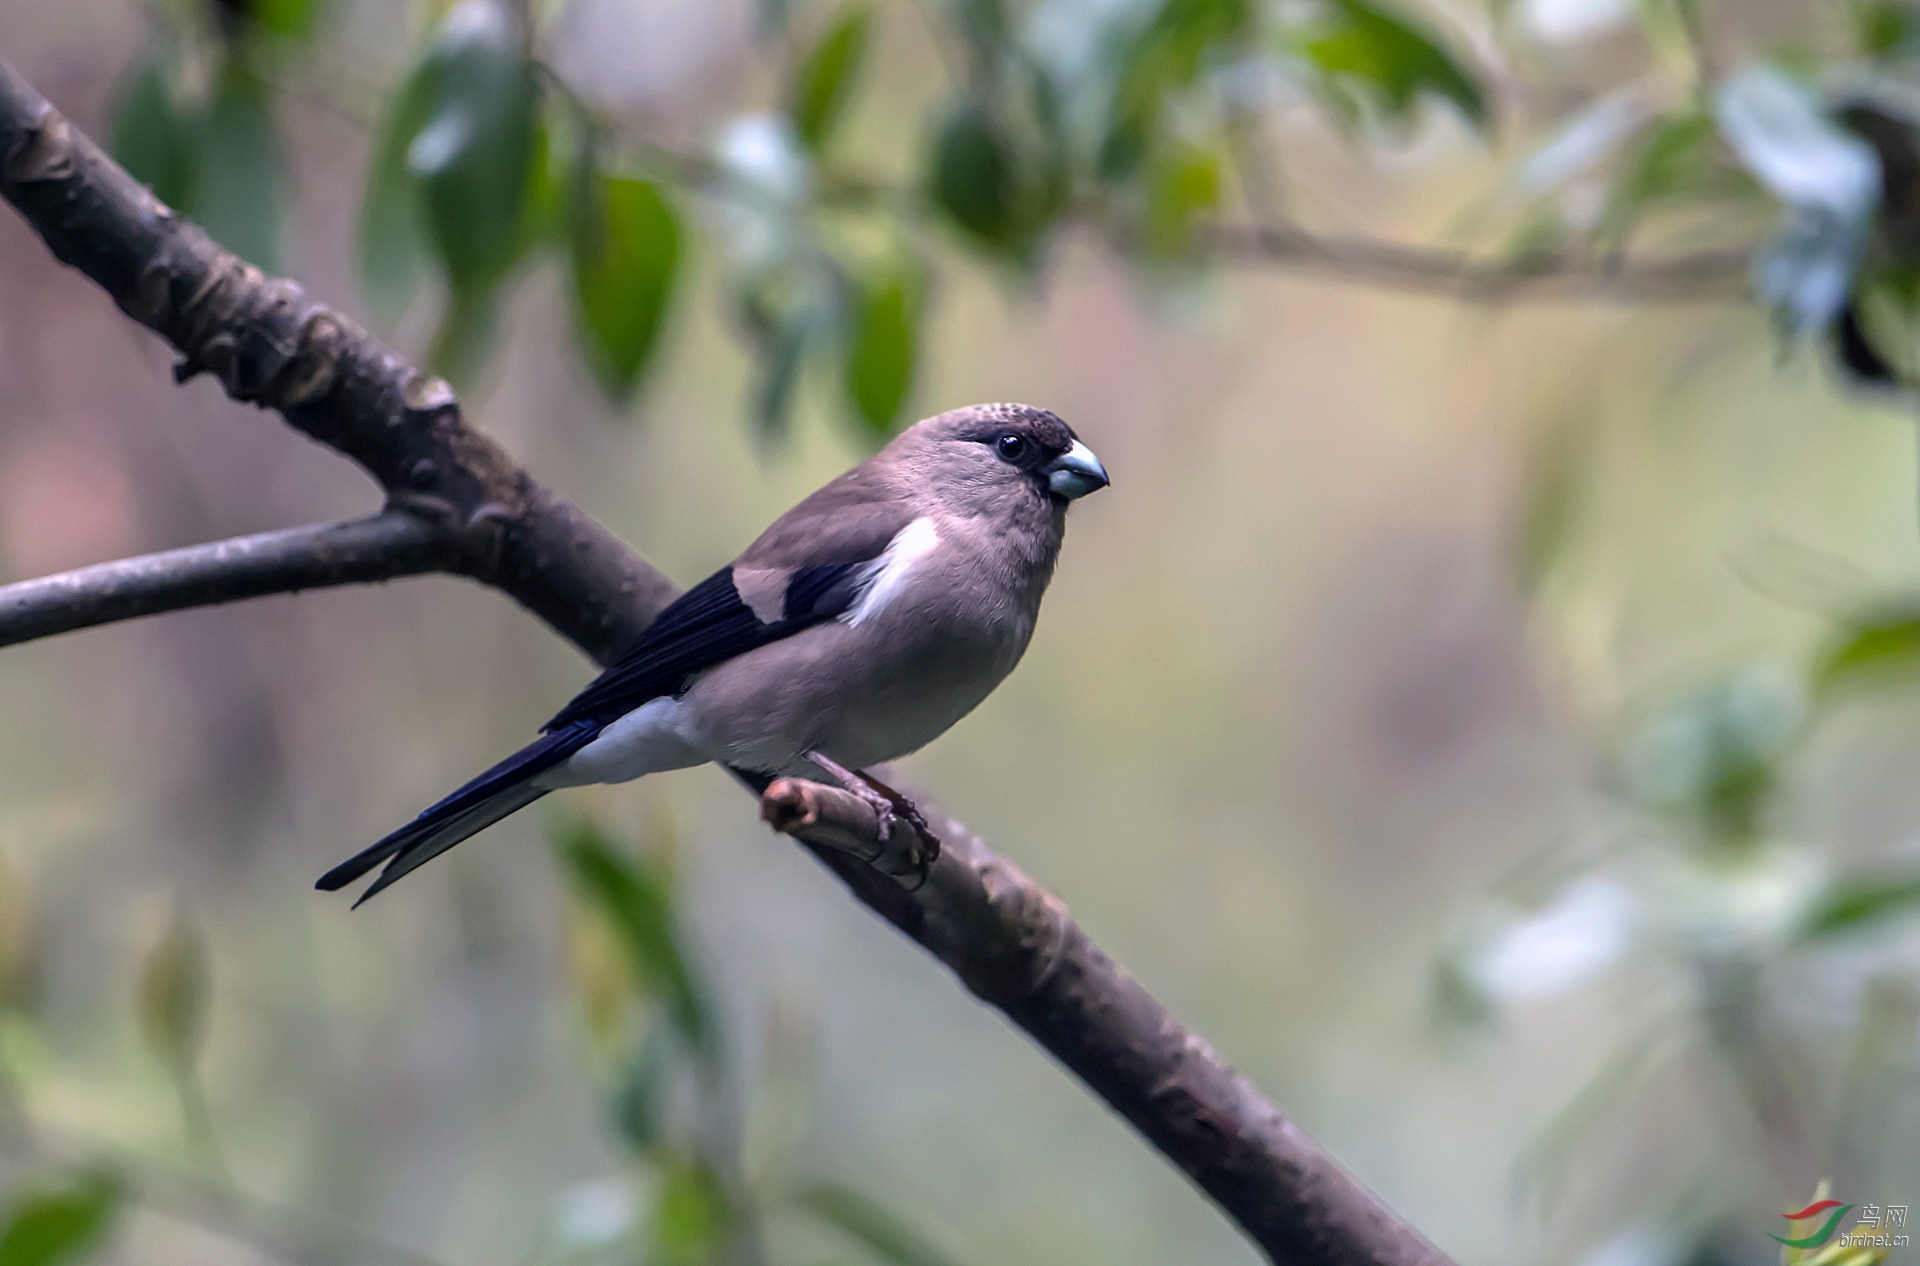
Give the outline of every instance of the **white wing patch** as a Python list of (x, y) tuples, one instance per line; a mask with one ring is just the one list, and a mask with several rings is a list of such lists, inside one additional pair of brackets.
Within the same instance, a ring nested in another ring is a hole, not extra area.
[(902, 592), (912, 567), (936, 547), (939, 535), (931, 518), (921, 516), (899, 531), (868, 573), (856, 603), (840, 618), (850, 625), (857, 626), (877, 616)]

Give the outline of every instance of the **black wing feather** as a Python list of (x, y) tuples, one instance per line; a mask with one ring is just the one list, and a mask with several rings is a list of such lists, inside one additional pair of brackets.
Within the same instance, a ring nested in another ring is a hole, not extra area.
[(741, 598), (733, 582), (731, 567), (724, 568), (671, 603), (617, 660), (543, 727), (548, 733), (587, 720), (604, 725), (652, 699), (681, 693), (692, 676), (734, 657), (842, 615), (852, 604), (871, 559), (798, 568), (787, 582), (781, 619), (764, 623)]

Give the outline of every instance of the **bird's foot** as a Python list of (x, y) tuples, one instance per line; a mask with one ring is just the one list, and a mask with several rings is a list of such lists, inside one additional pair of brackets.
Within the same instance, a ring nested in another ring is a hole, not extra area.
[(910, 798), (865, 771), (849, 770), (816, 750), (807, 757), (842, 784), (844, 788), (868, 804), (876, 815), (877, 837), (883, 848), (891, 838), (897, 821), (905, 821), (913, 831), (918, 846), (907, 859), (916, 880), (914, 890), (924, 885), (932, 867), (942, 852), (942, 842)]
[(886, 803), (886, 832), (883, 838), (890, 837), (892, 817), (905, 821), (912, 829), (918, 846), (907, 859), (915, 880), (913, 891), (925, 885), (932, 866), (942, 853), (942, 842), (911, 799), (863, 769), (855, 774), (868, 789)]

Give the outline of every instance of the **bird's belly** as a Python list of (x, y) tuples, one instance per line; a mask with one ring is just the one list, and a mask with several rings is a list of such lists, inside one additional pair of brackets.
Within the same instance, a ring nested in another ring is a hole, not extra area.
[(906, 756), (938, 737), (981, 702), (1017, 664), (1032, 629), (1030, 620), (971, 627), (924, 620), (881, 629), (855, 629), (838, 622), (820, 626), (737, 658), (700, 678), (682, 699), (689, 730), (717, 760), (769, 772), (811, 772), (804, 753), (818, 749), (847, 767), (861, 768)]
[(971, 679), (904, 688), (877, 683), (871, 690), (852, 690), (832, 711), (832, 724), (822, 729), (813, 745), (845, 767), (862, 768), (902, 758), (938, 738), (980, 703), (1006, 674), (1002, 673), (988, 678), (984, 674)]

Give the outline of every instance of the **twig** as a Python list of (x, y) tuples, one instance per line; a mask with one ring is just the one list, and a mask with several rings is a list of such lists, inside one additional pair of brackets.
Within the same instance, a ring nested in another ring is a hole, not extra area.
[[(1271, 177), (1250, 145), (1242, 144), (1240, 158), (1256, 223), (1219, 224), (1201, 236), (1199, 262), (1216, 265), (1264, 265), (1361, 285), (1431, 294), (1479, 304), (1531, 300), (1594, 300), (1623, 302), (1722, 303), (1747, 297), (1752, 251), (1744, 248), (1710, 250), (1642, 259), (1615, 254), (1600, 258), (1564, 251), (1542, 252), (1506, 259), (1484, 259), (1465, 252), (1419, 247), (1372, 237), (1320, 234), (1279, 219)], [(600, 132), (619, 141), (635, 162), (674, 183), (697, 190), (711, 189), (725, 178), (725, 168), (709, 155), (678, 149), (635, 134), (619, 120), (603, 115), (575, 95), (557, 71), (543, 67), (548, 78), (594, 121)], [(833, 210), (912, 216), (924, 208), (924, 200), (914, 192), (865, 173), (834, 167), (817, 172), (816, 204)], [(1137, 233), (1090, 201), (1065, 218), (1098, 234), (1121, 256), (1137, 254)]]
[(110, 562), (62, 574), (0, 587), (0, 647), (72, 630), (187, 608), (214, 605), (247, 598), (450, 570), (457, 557), (449, 536), (413, 513), (395, 510), (351, 522), (286, 529)]
[(841, 788), (796, 778), (779, 778), (761, 792), (761, 816), (774, 830), (818, 847), (845, 853), (865, 866), (898, 877), (914, 872), (920, 844), (911, 825), (896, 817), (886, 841), (879, 838), (876, 814), (869, 803)]
[[(672, 584), (576, 508), (542, 487), (463, 420), (452, 391), (286, 280), (265, 278), (163, 206), (47, 104), (13, 69), (0, 62), (0, 189), (62, 259), (97, 281), (127, 313), (166, 337), (183, 355), (181, 376), (212, 371), (233, 398), (278, 409), (293, 426), (359, 462), (386, 489), (391, 501), (448, 534), (456, 570), (508, 593), (604, 664), (676, 594)], [(998, 1006), (1177, 1162), (1278, 1263), (1348, 1266), (1446, 1266), (1448, 1260), (1332, 1161), (1094, 945), (1053, 898), (954, 822), (938, 826), (947, 847), (924, 885), (915, 891), (827, 846), (815, 852), (869, 905), (948, 964), (973, 992)]]
[(1596, 261), (1560, 252), (1546, 252), (1504, 260), (1486, 260), (1461, 252), (1412, 247), (1366, 238), (1323, 236), (1292, 228), (1231, 224), (1215, 227), (1204, 240), (1217, 259), (1270, 266), (1346, 281), (1482, 303), (1553, 299), (1591, 299), (1641, 302), (1724, 303), (1745, 297), (1752, 253), (1744, 249), (1711, 250), (1652, 259), (1608, 259)]

